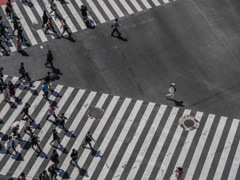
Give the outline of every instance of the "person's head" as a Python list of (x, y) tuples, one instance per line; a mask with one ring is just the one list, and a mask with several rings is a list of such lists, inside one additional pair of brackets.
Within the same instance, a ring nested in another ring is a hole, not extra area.
[(57, 152), (54, 148), (53, 153), (57, 153)]
[(47, 72), (47, 75), (50, 75), (50, 72)]
[(44, 14), (46, 14), (46, 12), (48, 11), (44, 10)]
[(64, 113), (61, 113), (60, 116), (64, 116)]
[(25, 177), (25, 173), (23, 171), (20, 175), (20, 176)]
[(44, 81), (44, 85), (47, 85), (46, 81), (45, 83)]
[(0, 67), (0, 70), (3, 70), (3, 67)]
[(76, 153), (76, 149), (72, 149), (73, 154), (75, 151)]
[(51, 50), (49, 50), (48, 53), (51, 54)]
[(90, 134), (92, 132), (88, 131), (87, 134)]
[(9, 81), (8, 80), (8, 84), (11, 84), (13, 82)]
[(48, 172), (45, 170), (44, 169), (42, 173), (45, 174)]
[(21, 66), (24, 66), (24, 63), (22, 61)]
[(116, 23), (118, 20), (118, 18), (115, 18)]
[(9, 136), (8, 139), (11, 140), (12, 138), (12, 136)]
[(52, 132), (56, 132), (56, 129), (53, 129)]
[(17, 123), (16, 127), (19, 128), (19, 125)]
[(26, 108), (27, 107), (30, 107), (30, 104), (29, 103), (25, 103)]
[(0, 16), (0, 20), (2, 20), (2, 16)]

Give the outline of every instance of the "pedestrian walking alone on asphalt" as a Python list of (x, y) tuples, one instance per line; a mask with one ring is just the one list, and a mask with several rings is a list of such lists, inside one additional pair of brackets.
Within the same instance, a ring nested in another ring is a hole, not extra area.
[(43, 170), (41, 174), (40, 172), (39, 179), (40, 180), (50, 180), (50, 177), (48, 175), (46, 170)]
[(28, 114), (29, 112), (30, 104), (26, 103), (25, 104), (25, 105), (21, 112), (22, 116), (22, 120), (26, 120), (23, 118), (26, 116), (32, 121), (33, 121), (32, 117)]
[(25, 118), (24, 131), (26, 134), (27, 132), (28, 130), (32, 135), (33, 133), (33, 132), (30, 126), (30, 120), (27, 116), (27, 118)]
[(65, 125), (65, 120), (67, 119), (64, 115), (64, 113), (61, 113), (59, 117), (59, 124), (57, 125), (61, 126), (62, 126), (62, 127), (66, 134), (67, 130), (64, 125)]
[(49, 92), (48, 86), (46, 82), (44, 82), (44, 84), (42, 86), (42, 90), (44, 94), (43, 97), (47, 99), (48, 101), (48, 90)]
[(89, 144), (90, 147), (93, 152), (92, 144), (91, 146), (91, 141), (95, 141), (92, 137), (92, 135), (90, 131), (88, 131), (85, 137), (85, 142), (82, 143), (82, 147), (85, 148), (87, 147), (84, 145)]
[(66, 22), (63, 18), (61, 25), (62, 26), (59, 28), (63, 28), (63, 33), (62, 31), (61, 37), (65, 37), (62, 35), (66, 32), (67, 32), (69, 36), (68, 37), (72, 36), (71, 35), (70, 29), (66, 23)]
[(48, 20), (47, 11), (45, 10), (44, 9), (42, 18), (43, 22), (42, 27), (45, 27), (46, 23), (47, 25)]
[(59, 153), (58, 155), (57, 150), (54, 149), (50, 158), (50, 159), (55, 165), (55, 169), (58, 170), (57, 165), (59, 162)]
[(77, 151), (74, 149), (73, 148), (71, 155), (71, 161), (69, 162), (71, 165), (75, 165), (71, 162), (74, 162), (76, 166), (79, 170), (80, 172), (81, 169), (78, 165), (77, 161), (78, 157), (78, 151)]
[(60, 146), (60, 142), (59, 138), (60, 140), (59, 133), (55, 130), (57, 129), (53, 129), (52, 131), (53, 139), (50, 143), (51, 146), (52, 144), (56, 139), (57, 141)]
[(171, 93), (166, 95), (167, 99), (171, 100), (175, 100), (174, 97), (174, 93), (176, 90), (176, 84), (172, 82), (170, 85), (169, 92)]
[(24, 63), (21, 63), (20, 69), (19, 70), (19, 74), (21, 74), (21, 77), (19, 79), (20, 82), (22, 82), (21, 79), (25, 77), (25, 72)]
[(51, 180), (56, 180), (57, 174), (57, 172), (55, 164), (52, 164), (48, 169), (49, 174), (50, 173)]
[(31, 137), (31, 145), (32, 149), (36, 150), (34, 149), (34, 145), (35, 147), (36, 145), (41, 153), (42, 151), (38, 143), (38, 139), (37, 135), (33, 133)]
[(112, 26), (111, 27), (113, 28), (113, 32), (112, 30), (111, 36), (114, 36), (114, 32), (117, 32), (119, 37), (121, 34), (118, 30), (119, 29), (117, 28), (122, 26), (118, 24), (118, 18), (116, 18)]
[(3, 89), (4, 98), (5, 102), (7, 102), (11, 103), (10, 98), (9, 90), (8, 90), (6, 86), (4, 86)]
[(52, 61), (53, 61), (53, 56), (51, 50), (48, 51), (46, 62), (45, 64), (46, 68), (49, 63), (51, 66), (51, 68), (54, 68)]
[(177, 167), (176, 171), (174, 172), (176, 172), (176, 176), (177, 180), (182, 180), (184, 174), (183, 173), (183, 168), (181, 167)]
[(11, 149), (12, 147), (15, 152), (16, 154), (17, 152), (15, 148), (15, 142), (14, 138), (11, 137), (13, 136), (9, 136), (8, 140), (6, 144), (6, 154), (9, 154), (10, 153), (9, 149), (10, 151), (10, 147)]
[(17, 179), (20, 180), (26, 180), (26, 177), (24, 172), (22, 172), (18, 177)]
[[(50, 119), (48, 119), (50, 116), (54, 116), (54, 117), (56, 121), (57, 122), (58, 122), (58, 121), (57, 117), (55, 113), (55, 106), (56, 105), (53, 104), (49, 105), (48, 114), (46, 118), (48, 121)], [(57, 124), (58, 124), (59, 123), (57, 123)]]

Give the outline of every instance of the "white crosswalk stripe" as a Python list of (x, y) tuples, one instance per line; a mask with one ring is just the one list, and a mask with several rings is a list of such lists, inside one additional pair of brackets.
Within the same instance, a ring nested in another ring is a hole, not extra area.
[[(199, 179), (206, 179), (210, 176), (216, 179), (221, 179), (227, 175), (229, 179), (235, 179), (238, 173), (239, 161), (239, 142), (238, 129), (239, 123), (239, 119), (227, 120), (227, 117), (216, 117), (212, 114), (208, 115), (201, 112), (194, 113), (187, 109), (182, 109), (174, 107), (169, 107), (150, 102), (146, 103), (140, 100), (133, 100), (130, 98), (123, 99), (118, 96), (112, 96), (95, 92), (57, 85), (50, 97), (48, 101), (43, 98), (40, 81), (34, 81), (31, 90), (24, 90), (25, 83), (17, 84), (18, 77), (11, 78), (4, 74), (3, 80), (6, 82), (10, 80), (17, 86), (16, 95), (20, 100), (16, 100), (13, 104), (9, 104), (4, 101), (3, 93), (0, 96), (0, 117), (4, 123), (0, 128), (1, 143), (3, 147), (0, 152), (0, 175), (9, 175), (16, 178), (21, 172), (25, 172), (28, 180), (36, 179), (43, 168), (47, 170), (52, 163), (49, 159), (50, 154), (55, 147), (49, 144), (52, 139), (51, 133), (54, 128), (59, 132), (61, 139), (61, 146), (56, 149), (59, 155), (60, 164), (58, 176), (63, 179), (143, 179), (176, 179), (174, 172), (175, 167), (182, 166), (189, 161), (189, 166), (183, 167), (186, 173), (184, 179), (193, 179), (200, 171)], [(23, 132), (24, 121), (21, 121), (20, 113), (26, 102), (30, 103), (29, 115), (36, 121), (31, 126), (39, 138), (42, 151), (36, 158), (34, 149), (28, 148), (30, 139), (29, 134)], [(16, 121), (20, 121), (20, 127), (19, 131), (22, 137), (16, 145), (17, 154), (9, 155), (5, 153), (6, 136), (11, 134), (11, 124)], [(67, 119), (65, 126), (67, 129), (67, 133), (61, 133), (63, 129), (57, 126), (54, 122), (54, 118), (50, 117), (48, 122), (45, 118), (50, 103), (54, 102), (58, 105), (55, 111), (57, 116), (64, 111)], [(186, 132), (178, 123), (178, 119), (186, 115), (194, 116), (196, 120), (200, 122), (199, 128)], [(86, 134), (89, 130), (93, 133), (93, 137), (96, 141), (92, 145), (96, 152), (94, 156), (90, 153), (89, 149), (80, 147)], [(79, 153), (78, 164), (82, 169), (81, 171), (69, 164), (71, 157), (71, 153), (72, 149), (76, 149)], [(95, 108), (106, 109), (103, 115), (100, 119), (96, 119), (86, 116), (91, 109)], [(191, 149), (193, 155), (190, 160), (187, 156)], [(198, 161), (204, 152), (204, 162)], [(215, 155), (218, 154), (219, 160), (215, 164)], [(231, 169), (226, 169), (227, 162)], [(225, 131), (226, 127), (229, 127), (229, 132)], [(40, 123), (41, 129), (36, 128)], [(202, 168), (195, 171), (200, 165)], [(218, 148), (221, 143), (222, 149)], [(12, 110), (13, 106), (18, 106)], [(159, 127), (163, 130), (158, 131)], [(181, 143), (181, 149), (178, 148)], [(230, 152), (236, 152), (232, 155)], [(210, 133), (213, 128), (214, 132)], [(203, 163), (202, 166), (198, 163)], [(198, 138), (196, 134), (200, 135)]]
[[(148, 0), (132, 0), (128, 1), (124, 0), (90, 0), (86, 1), (88, 9), (88, 16), (91, 21), (96, 25), (99, 23), (105, 23), (106, 21), (110, 21), (116, 18), (115, 15), (119, 17), (126, 16), (146, 9), (155, 8), (149, 2)], [(47, 36), (43, 31), (42, 26), (41, 28), (42, 20), (43, 10), (47, 10), (48, 14), (50, 11), (50, 4), (48, 0), (44, 0), (40, 1), (31, 1), (32, 6), (28, 3), (19, 1), (13, 3), (12, 1), (13, 11), (18, 17), (26, 35), (26, 37), (29, 41), (31, 46), (41, 43), (36, 41), (40, 40), (42, 42), (47, 42), (48, 40)], [(53, 2), (55, 2), (57, 9), (57, 13), (59, 16), (50, 15), (57, 28), (59, 32), (63, 32), (60, 28), (62, 19), (65, 19), (67, 24), (73, 33), (87, 28), (85, 24), (81, 15), (80, 9), (82, 4), (83, 4), (81, 0), (65, 0), (65, 3), (61, 3), (59, 0)], [(11, 39), (7, 42), (9, 48), (11, 52), (16, 52), (15, 42), (15, 38)], [(51, 39), (56, 39), (59, 37), (49, 29)], [(13, 26), (11, 18), (4, 17), (9, 23), (12, 31), (13, 30)], [(155, 7), (159, 6), (160, 4), (158, 0), (151, 0)], [(30, 46), (23, 42), (22, 49)], [(5, 14), (6, 5), (2, 5), (2, 10)], [(169, 0), (163, 0), (164, 3), (169, 3)], [(95, 13), (95, 15), (93, 18), (90, 14)], [(34, 15), (37, 11), (38, 16)], [(5, 55), (2, 51), (0, 54)], [(25, 12), (21, 12), (22, 9)], [(75, 3), (77, 5), (75, 8)], [(37, 34), (37, 37), (34, 36)], [(117, 4), (121, 4), (120, 6)], [(132, 10), (131, 5), (133, 8)]]

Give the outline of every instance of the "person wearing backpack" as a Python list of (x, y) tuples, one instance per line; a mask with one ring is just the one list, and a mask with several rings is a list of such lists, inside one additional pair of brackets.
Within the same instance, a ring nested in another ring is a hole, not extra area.
[(49, 171), (50, 175), (51, 180), (56, 180), (57, 175), (56, 168), (55, 164), (53, 164), (48, 168), (48, 173)]
[(44, 93), (43, 98), (45, 95), (45, 97), (48, 101), (48, 89), (49, 91), (47, 83), (45, 81), (44, 84), (42, 86), (42, 90)]
[(31, 137), (31, 145), (34, 150), (36, 150), (34, 148), (35, 144), (39, 149), (40, 152), (42, 152), (42, 150), (39, 145), (38, 143), (38, 139), (37, 135), (33, 133)]
[(72, 158), (70, 162), (68, 162), (72, 165), (75, 165), (71, 162), (73, 162), (77, 165), (76, 166), (79, 170), (80, 172), (81, 168), (80, 168), (77, 163), (78, 155), (78, 151), (77, 151), (74, 149), (73, 149), (71, 154), (71, 158)]
[(50, 180), (50, 177), (48, 175), (46, 170), (43, 170), (41, 174), (40, 172), (39, 179), (42, 180)]
[(21, 81), (22, 83), (21, 79), (25, 77), (25, 72), (24, 63), (21, 63), (21, 66), (19, 70), (19, 74), (23, 75), (19, 78), (20, 83)]

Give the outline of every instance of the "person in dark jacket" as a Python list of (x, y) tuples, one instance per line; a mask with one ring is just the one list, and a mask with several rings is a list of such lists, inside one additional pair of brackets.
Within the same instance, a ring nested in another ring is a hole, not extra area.
[(18, 22), (16, 16), (13, 20), (13, 25), (14, 29), (13, 30), (12, 35), (14, 35), (14, 33), (17, 29), (18, 30), (19, 27)]
[(17, 36), (20, 40), (21, 38), (22, 43), (23, 41), (26, 42), (27, 41), (23, 35), (23, 30), (21, 26), (19, 26), (18, 29), (17, 35), (18, 34)]
[(20, 66), (19, 73), (22, 75), (19, 79), (19, 80), (21, 83), (21, 79), (25, 77), (25, 72), (24, 63), (21, 63), (21, 68)]
[(92, 140), (95, 141), (92, 137), (91, 133), (92, 132), (88, 131), (85, 137), (85, 142), (82, 143), (82, 147), (85, 148), (86, 146), (85, 145), (86, 143), (89, 144), (90, 147), (93, 152), (93, 149), (91, 143)]
[(43, 170), (41, 174), (40, 172), (39, 179), (42, 180), (50, 180), (50, 177), (48, 175), (46, 170)]
[(52, 144), (56, 139), (58, 143), (59, 145), (60, 143), (60, 139), (59, 141), (60, 138), (57, 131), (55, 130), (57, 129), (53, 129), (52, 131), (53, 139), (50, 143), (52, 146)]
[(52, 180), (56, 179), (57, 175), (56, 168), (55, 164), (53, 164), (48, 168), (48, 172), (50, 173), (51, 180)]
[(42, 152), (42, 151), (38, 143), (38, 139), (37, 135), (33, 133), (31, 137), (31, 146), (35, 151), (34, 146), (37, 146), (40, 152)]
[(25, 116), (26, 116), (30, 119), (32, 120), (30, 121), (33, 121), (32, 117), (28, 114), (30, 106), (28, 103), (26, 103), (24, 108), (23, 108), (21, 112), (23, 121)]
[(48, 11), (44, 10), (42, 18), (43, 22), (42, 27), (43, 27), (47, 24), (48, 20), (47, 12)]
[(55, 149), (54, 149), (51, 156), (51, 162), (52, 160), (55, 165), (55, 169), (58, 170), (57, 165), (59, 162), (59, 155)]
[(51, 50), (48, 51), (46, 62), (45, 64), (46, 68), (49, 63), (51, 66), (51, 68), (54, 68), (52, 61), (53, 61), (53, 56)]
[(74, 149), (73, 149), (71, 154), (71, 158), (72, 158), (70, 162), (68, 162), (72, 165), (75, 165), (71, 162), (74, 162), (75, 163), (77, 168), (80, 170), (82, 169), (78, 166), (77, 160), (78, 158), (78, 151), (77, 151)]

